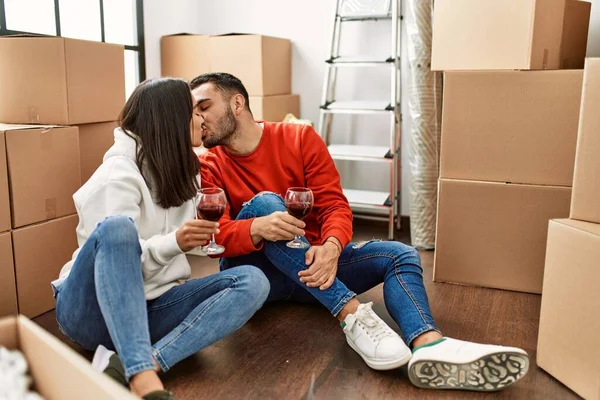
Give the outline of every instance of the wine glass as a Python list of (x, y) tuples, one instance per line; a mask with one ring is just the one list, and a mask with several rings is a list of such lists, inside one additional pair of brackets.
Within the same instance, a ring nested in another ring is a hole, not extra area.
[[(285, 197), (285, 203), (288, 213), (298, 219), (302, 220), (311, 212), (314, 202), (313, 192), (309, 188), (297, 187), (292, 187), (287, 190)], [(300, 239), (300, 236), (296, 235), (294, 240), (287, 243), (286, 244), (289, 248), (302, 249), (310, 247), (310, 245)]]
[[(197, 218), (206, 220), (216, 222), (221, 218), (225, 210), (227, 200), (224, 191), (220, 188), (212, 187), (214, 188), (203, 188), (198, 191), (199, 199), (197, 207)], [(216, 244), (214, 233), (210, 242), (207, 246), (202, 247), (202, 250), (208, 255), (215, 255), (223, 253), (225, 249), (223, 246)]]

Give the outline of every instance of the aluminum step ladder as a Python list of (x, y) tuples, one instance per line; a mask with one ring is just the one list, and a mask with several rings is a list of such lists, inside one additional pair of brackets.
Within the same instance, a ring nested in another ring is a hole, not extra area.
[[(326, 61), (326, 68), (318, 127), (318, 131), (326, 143), (333, 160), (341, 160), (367, 162), (384, 162), (390, 165), (389, 191), (382, 192), (350, 189), (344, 188), (344, 192), (355, 215), (379, 219), (374, 212), (383, 210), (388, 212), (388, 217), (383, 219), (388, 220), (388, 239), (393, 241), (395, 229), (401, 229), (400, 212), (400, 200), (401, 110), (400, 106), (401, 96), (400, 86), (401, 24), (402, 19), (400, 0), (337, 0), (329, 57)], [(387, 100), (381, 101), (335, 101), (335, 94), (337, 71), (341, 68), (376, 67), (383, 65), (389, 66), (390, 72), (391, 97)], [(340, 55), (341, 27), (343, 23), (356, 23), (365, 21), (384, 21), (391, 24), (390, 53), (388, 58), (378, 59), (368, 56), (344, 57)], [(332, 143), (331, 124), (335, 114), (352, 114), (357, 115), (374, 114), (387, 115), (389, 119), (389, 146), (369, 146)]]

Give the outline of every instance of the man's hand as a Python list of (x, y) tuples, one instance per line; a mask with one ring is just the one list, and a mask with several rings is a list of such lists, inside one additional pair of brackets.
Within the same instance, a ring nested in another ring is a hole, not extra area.
[(301, 282), (305, 283), (309, 287), (319, 287), (320, 290), (327, 290), (333, 283), (337, 274), (338, 261), (340, 253), (337, 245), (332, 242), (326, 242), (321, 246), (312, 246), (305, 254), (305, 260), (306, 264), (309, 268), (298, 273)]
[(219, 234), (218, 223), (205, 220), (188, 220), (176, 231), (176, 237), (177, 243), (182, 251), (187, 252), (197, 247), (206, 245), (210, 239), (212, 234)]
[(271, 241), (290, 240), (294, 239), (295, 235), (302, 236), (305, 234), (304, 230), (305, 224), (304, 222), (292, 216), (286, 212), (275, 212), (267, 216), (255, 218), (251, 226), (250, 231), (254, 245), (256, 245), (263, 239)]

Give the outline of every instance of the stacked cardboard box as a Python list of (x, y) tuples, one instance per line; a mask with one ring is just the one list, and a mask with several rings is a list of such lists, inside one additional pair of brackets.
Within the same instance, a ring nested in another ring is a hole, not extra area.
[(78, 221), (72, 196), (101, 162), (102, 155), (112, 143), (113, 128), (116, 120), (125, 100), (124, 57), (124, 46), (54, 37), (27, 37), (0, 37), (0, 57), (4, 61), (0, 75), (0, 194), (0, 232), (9, 232), (0, 235), (0, 286), (0, 315), (20, 313), (33, 318), (55, 307), (50, 284), (77, 247), (76, 228)]
[(432, 69), (444, 71), (444, 96), (437, 229), (434, 280), (541, 294), (548, 219), (567, 217), (569, 212), (583, 74), (581, 70), (563, 68), (581, 68), (584, 62), (591, 3), (572, 0), (509, 0), (498, 2), (471, 0), (437, 0), (434, 21)]
[(600, 150), (600, 59), (586, 59), (584, 80), (570, 218), (550, 221), (548, 235), (538, 342), (537, 362), (540, 366), (584, 398), (600, 400), (600, 347), (596, 345), (600, 322), (597, 317), (600, 306), (600, 296), (597, 285), (600, 280), (600, 160), (598, 156)]
[(290, 40), (260, 35), (240, 34), (220, 35), (216, 36), (179, 34), (161, 37), (161, 48), (162, 75), (177, 77), (189, 80), (203, 73), (212, 72), (228, 72), (239, 78), (248, 90), (251, 109), (256, 120), (283, 121), (286, 114), (291, 113), (298, 117), (300, 116), (300, 96), (291, 93), (291, 44)]

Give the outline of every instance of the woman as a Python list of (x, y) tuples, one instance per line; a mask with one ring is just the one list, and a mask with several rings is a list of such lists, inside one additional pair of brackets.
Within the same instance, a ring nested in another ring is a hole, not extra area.
[(184, 253), (207, 243), (211, 234), (219, 232), (217, 223), (195, 219), (195, 200), (198, 189), (199, 162), (193, 151), (191, 137), (194, 127), (192, 98), (188, 84), (181, 79), (163, 78), (143, 82), (132, 93), (120, 115), (120, 127), (115, 130), (115, 142), (105, 155), (103, 163), (73, 197), (80, 220), (77, 229), (79, 247), (53, 283), (56, 300), (56, 318), (62, 331), (82, 347), (95, 351), (94, 365), (129, 387), (133, 393), (146, 399), (173, 399), (164, 388), (156, 372), (165, 372), (176, 363), (230, 334), (246, 323), (265, 301), (269, 290), (268, 281), (260, 270), (248, 265), (204, 278), (180, 282), (190, 277), (190, 267)]

